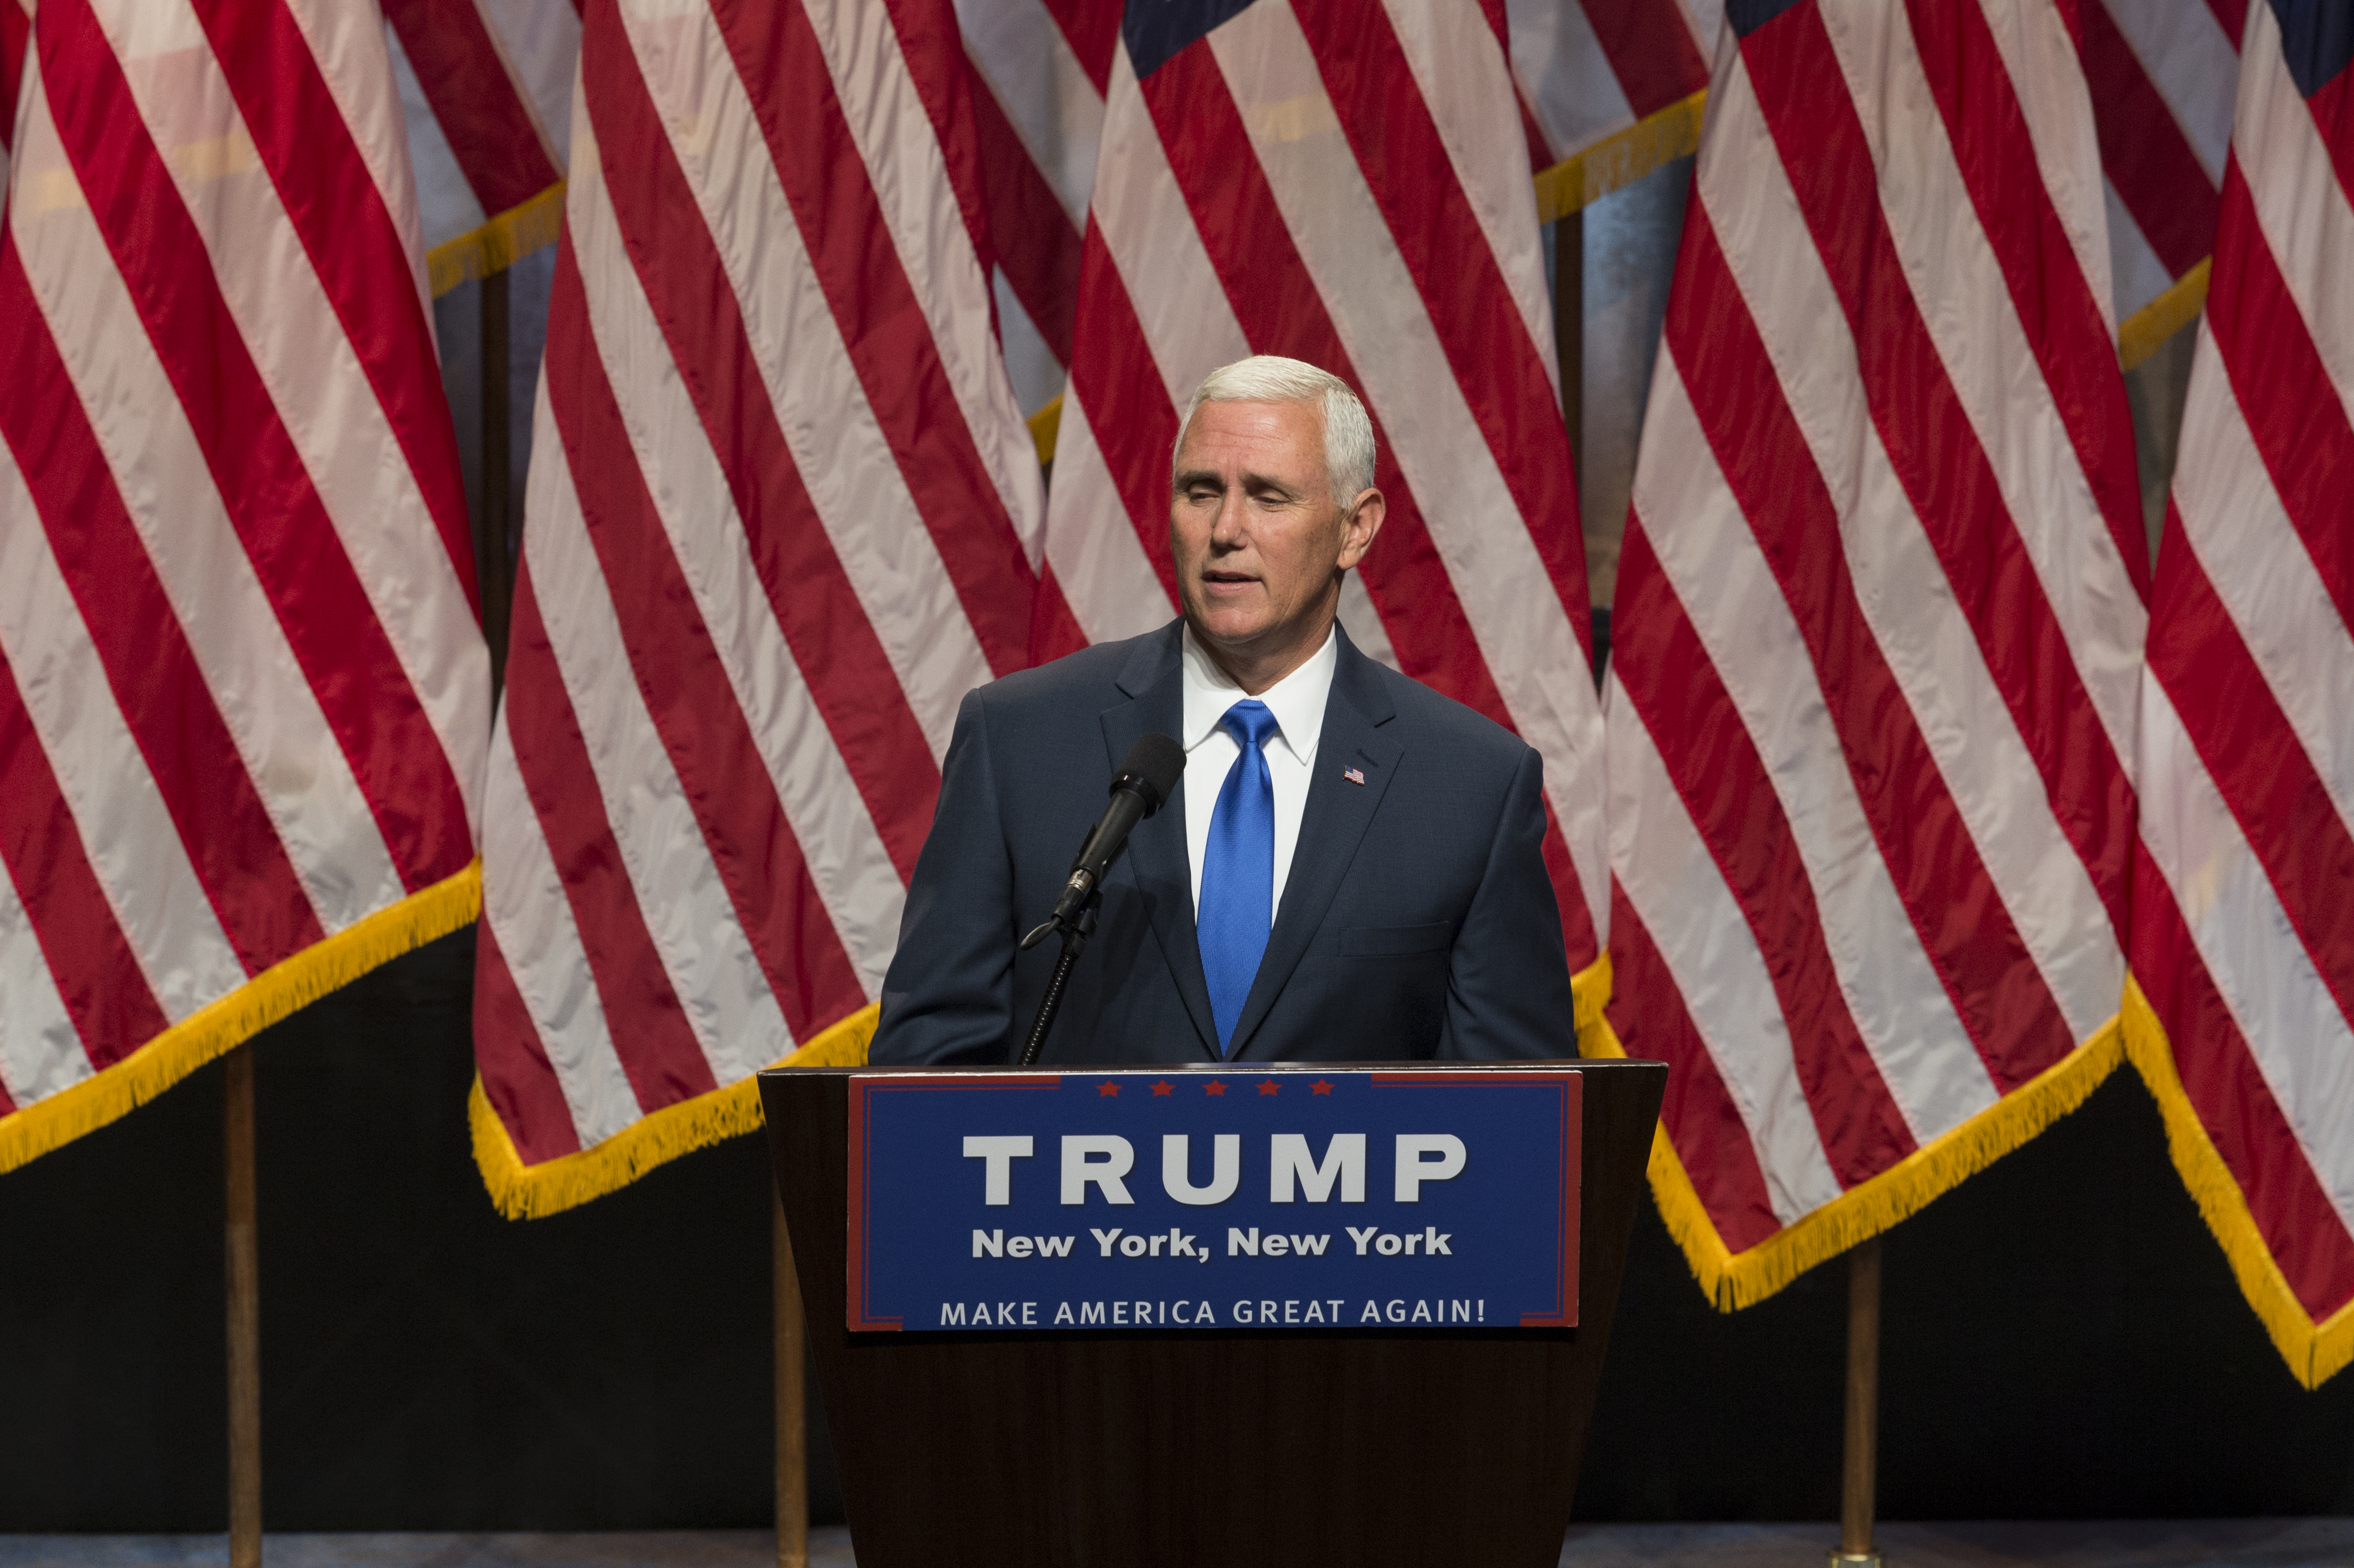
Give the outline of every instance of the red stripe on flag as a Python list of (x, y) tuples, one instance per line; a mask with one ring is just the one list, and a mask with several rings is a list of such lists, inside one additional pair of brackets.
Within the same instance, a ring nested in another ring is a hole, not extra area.
[[(738, 74), (762, 89), (748, 95), (808, 252), (875, 415), (992, 669), (1001, 674), (1026, 666), (1035, 574), (973, 437), (899, 255), (804, 7), (716, 0), (715, 12)], [(615, 0), (594, 0), (584, 44), (584, 74), (597, 59), (588, 97), (601, 116), (617, 113), (631, 139), (607, 144), (644, 147), (646, 166), (609, 170), (614, 188), (674, 187), (681, 207), (663, 203), (671, 220), (706, 233), (648, 94), (622, 42)], [(624, 224), (636, 239), (651, 247), (665, 230)], [(714, 363), (682, 355), (681, 364)]]
[(1622, 547), (1614, 630), (1614, 669), (1744, 916), (1775, 987), (1799, 1076), (1831, 1167), (1843, 1186), (1850, 1188), (1891, 1168), (1916, 1146), (1850, 1012), (1829, 947), (1808, 872), (1767, 769), (1702, 643), (1654, 555), (1639, 518), (1630, 515)]
[[(961, 44), (959, 20), (949, 0), (880, 0), (892, 26), (907, 74), (930, 122), (954, 193), (984, 276), (994, 260), (981, 154), (976, 143), (970, 110), (972, 100), (990, 96), (985, 87), (974, 91), (977, 74)], [(745, 9), (745, 0), (712, 0), (724, 31), (734, 31)], [(810, 5), (858, 5), (873, 0), (804, 0), (790, 8), (805, 20)], [(888, 122), (887, 88), (868, 103), (871, 114)], [(774, 12), (769, 0), (752, 0), (753, 10)]]
[[(1043, 664), (1088, 646), (1087, 639), (1070, 610), (1067, 600), (1058, 589), (1051, 599), (1042, 594), (1039, 602), (1043, 609), (1051, 603), (1053, 614), (1040, 614), (1034, 621), (1032, 639), (1033, 662)], [(1051, 581), (1054, 576), (1049, 566), (1042, 574), (1042, 581)]]
[[(456, 776), (354, 567), (209, 267), (206, 245), (146, 128), (111, 46), (86, 5), (44, 5), (35, 22), (52, 115), (82, 190), (207, 461), (212, 479), (294, 655), (361, 789), (388, 853), (410, 892), (440, 879), (472, 858), (472, 836)], [(404, 276), (401, 297), (414, 296)]]
[(1070, 373), (1073, 392), (1139, 539), (1172, 607), (1181, 603), (1168, 530), (1172, 477), (1170, 458), (1178, 437), (1178, 409), (1172, 406), (1140, 322), (1102, 238), (1100, 226), (1091, 224), (1086, 235), (1082, 291), (1090, 302), (1090, 313), (1077, 322)]
[[(286, 5), (228, 0), (195, 1), (254, 144), (409, 468), (470, 602), (478, 608), (472, 547), (452, 423), (440, 384), (434, 342), (400, 235), (355, 140), (342, 132), (342, 111)], [(445, 862), (428, 872), (437, 879), (471, 860), (470, 845), (451, 843)]]
[[(2041, 775), (2061, 825), (2084, 862), (2117, 931), (2126, 929), (2125, 889), (2135, 822), (2133, 794), (1983, 450), (1949, 379), (1909, 285), (1878, 191), (1878, 175), (1852, 101), (1844, 91), (1819, 91), (1811, 84), (1839, 81), (1840, 69), (1819, 13), (1810, 6), (1787, 12), (1742, 40), (1753, 83), (1812, 237), (1848, 319), (1873, 423)], [(2031, 166), (2018, 177), (2040, 178)]]
[(1041, 0), (1099, 96), (1108, 93), (1109, 75), (1119, 40), (1123, 7), (1120, 0)]
[[(2012, 302), (2086, 480), (2137, 594), (2147, 602), (2149, 589), (2148, 546), (2138, 485), (2134, 430), (2114, 341), (2089, 281), (2080, 269), (2049, 189), (2040, 177), (2021, 177), (2038, 168), (2033, 140), (2013, 84), (1978, 0), (1907, 0), (1920, 57), (1979, 223), (2004, 272)], [(2106, 13), (2097, 3), (2086, 8), (2106, 25)]]
[[(1177, 180), (1230, 302), (1255, 353), (1288, 355), (1320, 366), (1362, 390), (1362, 383), (1293, 241), (1213, 53), (1205, 47), (1188, 47), (1163, 63), (1140, 88)], [(1369, 403), (1377, 441), (1376, 482), (1389, 503), (1381, 539), (1357, 568), (1405, 672), (1511, 729), (1514, 726), (1451, 584), (1416, 497), (1396, 463), (1394, 449)], [(1592, 952), (1599, 948), (1584, 895), (1574, 881), (1555, 886), (1568, 950)]]
[(982, 86), (971, 95), (986, 178), (991, 231), (998, 264), (1013, 293), (1060, 365), (1071, 364), (1075, 311), (1082, 268), (1082, 238), (992, 92)]
[(504, 712), (518, 768), (567, 897), (616, 1053), (642, 1111), (652, 1111), (717, 1087), (645, 921), (619, 842), (607, 818), (594, 768), (536, 600), (528, 549), (516, 568)]
[(2265, 873), (2311, 962), (2345, 1017), (2354, 1019), (2354, 848), (2347, 825), (2200, 562), (2182, 536), (2179, 514), (2170, 507), (2163, 546), (2168, 585), (2167, 622), (2148, 648), (2148, 667), (2175, 704), (2186, 731)]
[(2067, 1054), (2076, 1042), (2003, 902), (1857, 596), (1835, 507), (1702, 206), (1689, 211), (1676, 272), (1688, 282), (1671, 295), (1665, 334), (1711, 448), (1801, 631), (1872, 836), (1922, 945), (1997, 1087), (2007, 1094)]
[[(607, 189), (635, 269), (726, 476), (751, 555), (782, 632), (899, 874), (908, 876), (928, 828), (939, 781), (937, 763), (801, 477), (771, 403), (729, 279), (634, 62), (611, 0), (593, 0), (581, 57), (586, 95), (600, 145), (638, 149), (638, 155), (606, 162)], [(1019, 605), (1025, 660), (1029, 604)], [(929, 343), (917, 315), (911, 334)]]
[[(2082, 63), (2094, 108), (2094, 122), (2104, 173), (2169, 275), (2179, 278), (2207, 255), (2216, 238), (2218, 211), (2214, 187), (2170, 109), (2102, 3), (2085, 5)], [(2002, 187), (2016, 192), (2015, 178)]]
[(549, 402), (633, 675), (740, 923), (796, 1040), (864, 1005), (865, 994), (815, 885), (767, 766), (637, 465), (624, 418), (596, 349), (576, 253), (560, 246), (551, 297), (546, 372)]
[[(0, 248), (0, 320), (22, 323), (9, 376), (0, 378), (0, 434), (16, 454), (58, 566), (102, 665), (116, 705), (138, 745), (215, 914), (249, 975), (323, 939), (324, 933), (240, 756), (132, 519), (28, 285), (18, 252), (11, 242)], [(45, 58), (45, 83), (54, 89), (72, 82)], [(45, 18), (66, 11), (61, 4), (44, 8)]]
[(2330, 162), (2338, 185), (2354, 201), (2354, 70), (2343, 70), (2305, 101)]
[(1708, 86), (1709, 64), (1701, 58), (1676, 0), (1562, 0), (1562, 4), (1579, 4), (1619, 86), (1638, 121)]
[(561, 1085), (497, 942), (490, 921), (478, 922), (472, 1034), (483, 1093), (526, 1167), (579, 1150), (580, 1144)]
[(2269, 1253), (2302, 1307), (2318, 1322), (2354, 1301), (2354, 1241), (2308, 1161), (2185, 927), (2171, 891), (2146, 847), (2137, 847), (2135, 878), (2134, 973), (2167, 1033), (2187, 1097), (2242, 1193)]
[(385, 0), (384, 11), (413, 68), (433, 115), (478, 202), (489, 216), (510, 210), (563, 178), (542, 142), (540, 132), (473, 0)]
[(1383, 7), (1339, 0), (1291, 0), (1333, 106), (1444, 352), (1573, 628), (1582, 661), (1590, 666), (1590, 601), (1570, 447), (1557, 391), (1453, 166), (1429, 108), (1418, 91), (1399, 90), (1416, 79)]
[(2241, 414), (2278, 495), (2344, 623), (2354, 627), (2354, 528), (2349, 525), (2348, 496), (2354, 495), (2354, 428), (2263, 230), (2236, 151), (2226, 165), (2223, 214), (2207, 303), (2207, 319)]
[(155, 998), (90, 863), (82, 838), (33, 725), (4, 650), (0, 652), (0, 795), (9, 806), (0, 816), (0, 854), (82, 1048), (94, 1069), (111, 1065), (167, 1028), (169, 1020)]
[(2206, 0), (2234, 51), (2241, 51), (2245, 31), (2248, 0)]
[(1781, 1227), (1746, 1124), (1684, 1004), (1680, 987), (1619, 885), (1613, 879), (1610, 921), (1612, 999), (1605, 1012), (1628, 1056), (1667, 1062), (1670, 1067), (1659, 1120), (1683, 1150), (1702, 1157), (1682, 1160), (1689, 1178), (1723, 1244), (1735, 1254), (1759, 1244)]
[(0, 154), (6, 154), (11, 147), (22, 72), (27, 56), (31, 21), (17, 0), (0, 0)]

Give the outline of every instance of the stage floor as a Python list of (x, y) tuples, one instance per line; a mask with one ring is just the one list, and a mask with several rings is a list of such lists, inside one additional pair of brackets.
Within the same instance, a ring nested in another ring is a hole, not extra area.
[[(2354, 1562), (2354, 1519), (1893, 1523), (1882, 1527), (1879, 1544), (1889, 1568), (2345, 1568)], [(754, 1531), (570, 1534), (272, 1534), (265, 1539), (265, 1568), (772, 1568), (773, 1537)], [(1821, 1568), (1837, 1526), (1822, 1524), (1578, 1526), (1564, 1545), (1560, 1568)], [(226, 1538), (218, 1536), (0, 1536), (0, 1568), (213, 1568), (227, 1562)], [(855, 1568), (847, 1531), (832, 1528), (811, 1532), (811, 1568)]]

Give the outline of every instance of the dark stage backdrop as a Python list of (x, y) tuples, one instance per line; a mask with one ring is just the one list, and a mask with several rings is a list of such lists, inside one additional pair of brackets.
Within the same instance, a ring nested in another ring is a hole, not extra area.
[[(581, 1211), (517, 1224), (492, 1212), (471, 1161), (464, 1118), (471, 934), (460, 934), (387, 968), (269, 1032), (258, 1042), (266, 1518), (285, 1531), (758, 1527), (771, 1518), (767, 1196), (762, 1147), (751, 1138), (686, 1158)], [(2168, 1163), (2155, 1107), (2128, 1073), (2054, 1128), (1891, 1234), (1886, 1253), (1882, 1515), (1895, 1519), (2354, 1513), (2354, 1373), (2305, 1393), (2272, 1351)], [(0, 1531), (217, 1531), (226, 1528), (218, 1069), (0, 1181)], [(1846, 1270), (1836, 1262), (1737, 1316), (1710, 1311), (1648, 1203), (1638, 1227), (1577, 1508), (1585, 1520), (1836, 1518)], [(821, 1417), (812, 1438), (820, 1518), (840, 1518)], [(1415, 1433), (1398, 1433), (1401, 1475), (1411, 1474)]]

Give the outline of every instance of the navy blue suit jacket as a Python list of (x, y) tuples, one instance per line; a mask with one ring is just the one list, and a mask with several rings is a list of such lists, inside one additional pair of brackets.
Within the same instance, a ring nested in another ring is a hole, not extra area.
[[(1562, 1058), (1575, 1056), (1572, 991), (1555, 896), (1540, 852), (1545, 821), (1540, 756), (1505, 728), (1361, 654), (1343, 632), (1296, 851), (1262, 964), (1233, 1036), (1233, 1060), (1324, 1060)], [(1017, 956), (1019, 936), (1049, 916), (1085, 834), (1103, 811), (1109, 779), (1142, 734), (1178, 735), (1182, 723), (1181, 625), (1175, 621), (1155, 633), (1092, 648), (971, 692), (962, 704), (946, 760), (937, 815), (916, 868), (869, 1056), (875, 1063), (1003, 1063), (1017, 1054), (1055, 965), (1056, 939)], [(1219, 1055), (1196, 936), (1182, 791), (1136, 829), (1104, 885), (1099, 927), (1076, 969), (1043, 1059), (1062, 1064), (1212, 1063)]]

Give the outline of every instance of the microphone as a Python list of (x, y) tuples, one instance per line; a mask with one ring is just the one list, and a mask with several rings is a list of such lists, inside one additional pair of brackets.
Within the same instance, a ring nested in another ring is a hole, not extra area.
[(1024, 950), (1040, 943), (1050, 930), (1069, 926), (1079, 917), (1138, 822), (1153, 815), (1172, 793), (1185, 768), (1184, 748), (1172, 737), (1150, 732), (1136, 741), (1111, 783), (1109, 802), (1085, 841), (1050, 920), (1032, 931), (1020, 944)]

